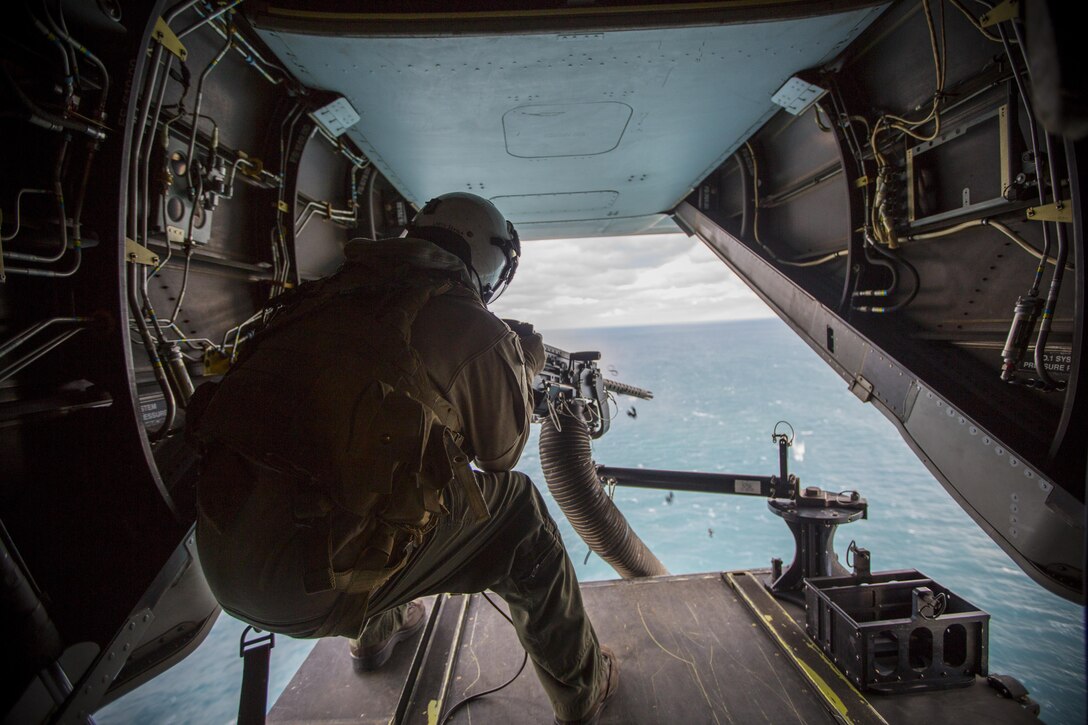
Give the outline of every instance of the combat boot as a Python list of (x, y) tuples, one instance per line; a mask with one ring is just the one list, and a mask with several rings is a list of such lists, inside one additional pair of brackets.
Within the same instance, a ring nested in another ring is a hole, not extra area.
[(381, 668), (390, 658), (396, 645), (403, 640), (413, 637), (424, 626), (426, 619), (426, 607), (422, 602), (413, 601), (408, 604), (402, 625), (383, 641), (367, 645), (357, 645), (353, 640), (350, 646), (350, 651), (354, 671), (359, 672), (368, 672)]
[(608, 701), (615, 693), (618, 687), (619, 671), (618, 661), (614, 652), (611, 648), (605, 645), (600, 646), (605, 665), (608, 669), (606, 680), (596, 702), (582, 718), (571, 720), (565, 720), (555, 717), (555, 725), (596, 725)]

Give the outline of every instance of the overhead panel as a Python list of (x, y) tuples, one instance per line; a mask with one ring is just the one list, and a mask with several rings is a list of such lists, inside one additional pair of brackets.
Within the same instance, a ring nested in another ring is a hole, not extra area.
[(442, 37), (309, 35), (284, 28), (259, 30), (271, 49), (304, 84), (343, 95), (361, 118), (346, 131), (406, 199), (418, 206), (437, 194), (463, 189), (492, 199), (518, 226), (524, 238), (600, 236), (677, 230), (666, 214), (778, 108), (770, 99), (793, 74), (829, 61), (873, 20), (882, 8), (866, 8), (815, 17), (725, 25), (616, 30), (603, 32), (448, 35)]

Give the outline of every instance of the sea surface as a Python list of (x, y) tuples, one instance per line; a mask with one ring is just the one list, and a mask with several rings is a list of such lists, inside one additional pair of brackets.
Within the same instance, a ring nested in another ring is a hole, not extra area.
[[(568, 350), (600, 350), (607, 376), (654, 391), (652, 402), (618, 398), (612, 430), (594, 445), (594, 459), (606, 465), (771, 475), (777, 472), (777, 450), (770, 437), (777, 420), (787, 420), (797, 432), (789, 466), (804, 484), (831, 490), (857, 490), (869, 500), (869, 519), (839, 529), (835, 544), (841, 560), (851, 539), (872, 552), (874, 570), (916, 568), (991, 614), (989, 672), (1014, 674), (1041, 705), (1044, 723), (1080, 725), (1086, 721), (1083, 609), (1050, 593), (1029, 579), (968, 517), (921, 464), (880, 411), (855, 399), (843, 381), (777, 318), (753, 321), (545, 332), (546, 342)], [(784, 523), (767, 510), (766, 502), (755, 498), (684, 493), (620, 488), (615, 491), (616, 502), (636, 530), (673, 574), (768, 566), (772, 555), (791, 561), (793, 542)], [(242, 667), (237, 644), (244, 625), (222, 614), (205, 642), (192, 655), (155, 680), (98, 712), (98, 723), (230, 723), (235, 719)], [(587, 550), (548, 495), (540, 469), (536, 429), (517, 468), (531, 476), (544, 493), (582, 581), (616, 578), (610, 567)], [(269, 703), (273, 703), (314, 644), (278, 636), (272, 658)]]

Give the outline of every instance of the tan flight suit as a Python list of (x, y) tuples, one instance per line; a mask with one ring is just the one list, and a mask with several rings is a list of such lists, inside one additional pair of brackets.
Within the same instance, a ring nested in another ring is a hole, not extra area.
[[(444, 490), (445, 514), (399, 572), (368, 595), (330, 591), (307, 595), (302, 582), (308, 566), (306, 526), (300, 526), (291, 498), (292, 486), (284, 474), (261, 467), (221, 448), (207, 451), (201, 478), (197, 541), (201, 562), (212, 590), (226, 611), (259, 627), (298, 637), (346, 636), (368, 644), (384, 640), (401, 624), (407, 601), (430, 594), (479, 592), (489, 588), (507, 601), (519, 639), (529, 655), (557, 716), (566, 720), (581, 717), (596, 701), (606, 673), (595, 633), (585, 613), (575, 575), (557, 529), (533, 483), (523, 474), (512, 471), (527, 441), (532, 402), (529, 382), (544, 363), (540, 337), (533, 335), (523, 340), (485, 307), (475, 292), (462, 284), (425, 304), (411, 328), (411, 341), (434, 384), (460, 414), (465, 445), (479, 470), (474, 474), (492, 517), (481, 522), (471, 513), (462, 488), (451, 485)], [(444, 270), (465, 277), (459, 259), (422, 240), (400, 239), (375, 242), (354, 241), (345, 252), (349, 258), (388, 254), (419, 269)], [(213, 490), (237, 485), (246, 481), (241, 503), (226, 515), (210, 516), (205, 505)], [(253, 415), (275, 415), (275, 411), (253, 411)]]

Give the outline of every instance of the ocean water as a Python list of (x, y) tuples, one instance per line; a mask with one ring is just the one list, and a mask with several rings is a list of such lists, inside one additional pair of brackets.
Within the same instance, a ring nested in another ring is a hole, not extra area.
[[(594, 459), (606, 465), (771, 475), (777, 472), (777, 450), (770, 437), (776, 421), (788, 420), (797, 432), (789, 467), (803, 482), (830, 490), (857, 490), (869, 500), (869, 519), (840, 528), (835, 541), (841, 560), (851, 539), (872, 552), (874, 570), (916, 568), (991, 614), (989, 671), (1016, 675), (1041, 705), (1043, 722), (1078, 724), (1086, 722), (1083, 609), (1047, 592), (1028, 578), (964, 513), (916, 458), (884, 416), (849, 393), (845, 383), (778, 319), (690, 325), (545, 332), (547, 342), (568, 350), (600, 350), (607, 376), (654, 391), (652, 402), (619, 398), (611, 432), (594, 444)], [(792, 559), (792, 537), (762, 499), (676, 492), (670, 503), (667, 492), (619, 488), (614, 498), (632, 525), (673, 574), (768, 566), (771, 556)], [(242, 666), (237, 654), (242, 624), (224, 615), (198, 650), (167, 673), (95, 714), (99, 723), (229, 723), (235, 719)], [(547, 494), (540, 468), (535, 429), (518, 468), (531, 476), (545, 494), (582, 581), (616, 578), (613, 571), (581, 542)], [(280, 637), (273, 652), (269, 704), (274, 702), (314, 643)], [(637, 418), (624, 414), (634, 405)]]

